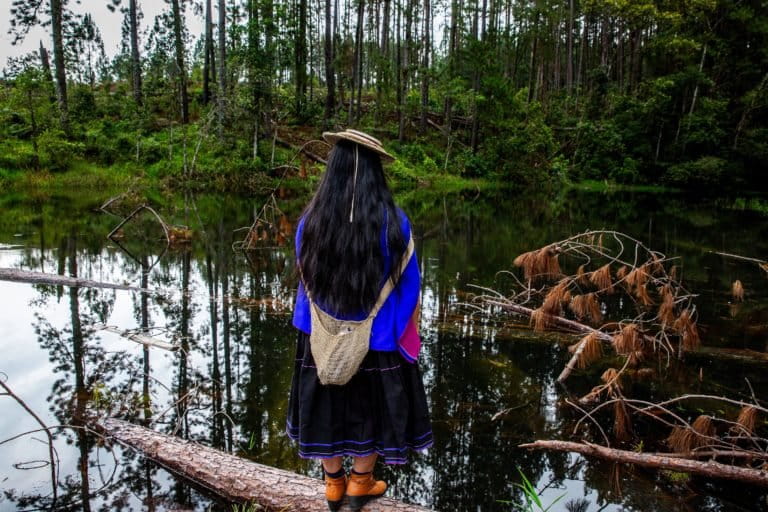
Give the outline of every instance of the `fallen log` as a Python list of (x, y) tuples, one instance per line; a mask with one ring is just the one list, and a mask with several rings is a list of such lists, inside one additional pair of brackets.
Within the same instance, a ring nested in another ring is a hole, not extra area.
[[(95, 428), (120, 444), (140, 451), (148, 458), (175, 473), (207, 489), (228, 501), (241, 503), (254, 502), (270, 510), (310, 511), (314, 512), (327, 509), (322, 481), (288, 471), (263, 465), (211, 448), (113, 418), (98, 420)], [(429, 512), (426, 508), (401, 502), (388, 498), (380, 498), (369, 503), (361, 510), (369, 512)], [(349, 510), (345, 505), (341, 510)]]
[(122, 330), (116, 327), (99, 324), (94, 324), (93, 327), (96, 330), (100, 330), (116, 334), (124, 338), (139, 344), (158, 348), (170, 351), (175, 351), (179, 349), (179, 345), (175, 345), (146, 335), (128, 330)]
[(663, 454), (652, 454), (609, 448), (595, 444), (553, 440), (538, 440), (532, 443), (520, 444), (519, 448), (540, 449), (573, 452), (619, 462), (634, 464), (647, 467), (670, 470), (678, 472), (697, 474), (712, 478), (716, 478), (740, 481), (763, 487), (768, 487), (768, 471), (725, 464), (713, 461), (700, 461), (668, 456)]
[(102, 288), (135, 291), (155, 294), (160, 293), (153, 290), (113, 283), (108, 283), (54, 274), (35, 272), (9, 268), (0, 268), (0, 280), (4, 281), (61, 286), (92, 288)]
[(286, 148), (294, 150), (303, 154), (310, 159), (318, 163), (325, 165), (328, 164), (326, 160), (320, 156), (308, 150), (304, 146), (298, 147), (285, 140), (275, 137), (274, 139), (276, 143)]

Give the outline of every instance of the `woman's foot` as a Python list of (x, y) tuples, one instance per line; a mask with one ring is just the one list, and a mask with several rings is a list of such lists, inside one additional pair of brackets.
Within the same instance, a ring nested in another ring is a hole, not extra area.
[(325, 493), (329, 509), (333, 512), (337, 512), (340, 508), (347, 488), (348, 480), (343, 468), (335, 473), (325, 473), (325, 477), (326, 489)]
[(372, 472), (363, 473), (359, 473), (353, 470), (350, 475), (349, 482), (346, 489), (346, 493), (349, 499), (349, 504), (352, 511), (358, 511), (369, 501), (383, 495), (387, 488), (387, 484), (383, 481), (379, 480), (378, 481), (373, 478)]

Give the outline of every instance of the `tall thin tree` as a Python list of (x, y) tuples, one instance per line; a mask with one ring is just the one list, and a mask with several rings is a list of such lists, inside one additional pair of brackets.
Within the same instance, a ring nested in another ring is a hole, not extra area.
[(226, 47), (226, 0), (219, 0), (218, 3), (218, 62), (218, 68), (217, 110), (218, 126), (218, 136), (220, 140), (224, 138), (224, 128), (226, 121), (227, 91)]
[(171, 0), (172, 6), (172, 19), (174, 34), (174, 42), (177, 71), (179, 78), (180, 105), (181, 109), (181, 120), (183, 124), (189, 124), (189, 101), (187, 87), (187, 79), (184, 52), (185, 52), (184, 45), (182, 25), (182, 18), (180, 6), (180, 0)]
[(211, 69), (214, 64), (212, 63), (213, 51), (213, 45), (212, 0), (206, 0), (205, 19), (204, 63), (203, 68), (203, 103), (207, 105), (211, 98), (210, 84), (211, 76)]
[(53, 39), (54, 61), (55, 74), (56, 78), (55, 82), (60, 118), (60, 125), (66, 133), (69, 129), (68, 117), (69, 119), (67, 92), (67, 80), (65, 62), (63, 35), (63, 5), (62, 0), (50, 0), (51, 18), (51, 26)]
[(137, 105), (141, 106), (143, 102), (142, 93), (142, 79), (140, 54), (138, 36), (138, 27), (137, 0), (130, 0), (129, 5), (130, 32), (131, 48), (131, 73), (134, 99)]
[(330, 123), (335, 114), (335, 108), (336, 104), (335, 95), (335, 75), (333, 53), (333, 31), (332, 33), (333, 19), (331, 13), (331, 0), (325, 0), (325, 39), (324, 43), (325, 59), (326, 89), (327, 88), (325, 108), (325, 114), (324, 116), (326, 124)]

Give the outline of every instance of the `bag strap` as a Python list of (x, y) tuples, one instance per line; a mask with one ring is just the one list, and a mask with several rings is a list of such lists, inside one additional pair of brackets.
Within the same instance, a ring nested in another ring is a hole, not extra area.
[[(390, 275), (385, 282), (380, 292), (376, 302), (370, 312), (367, 318), (375, 317), (397, 284), (392, 281), (392, 271)], [(399, 273), (401, 276), (408, 264), (415, 250), (415, 246), (412, 233), (410, 233), (408, 244), (399, 264)], [(297, 265), (302, 283), (304, 284), (304, 289), (311, 307), (316, 306), (304, 281), (301, 265)]]
[[(397, 284), (392, 280), (392, 271), (390, 275), (386, 281), (380, 292), (376, 302), (373, 307), (368, 317), (375, 317)], [(401, 259), (399, 266), (399, 273), (401, 277), (414, 252), (414, 243), (412, 234), (411, 232), (406, 249)]]

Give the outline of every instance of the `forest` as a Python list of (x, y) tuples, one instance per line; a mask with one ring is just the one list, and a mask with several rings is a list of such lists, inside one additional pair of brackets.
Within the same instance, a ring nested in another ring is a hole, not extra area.
[[(89, 13), (76, 12), (68, 0), (14, 0), (9, 9), (11, 40), (21, 43), (31, 28), (42, 24), (50, 35), (35, 52), (9, 59), (0, 78), (0, 182), (98, 169), (110, 180), (168, 179), (232, 190), (252, 189), (275, 177), (305, 172), (288, 165), (295, 150), (327, 129), (353, 127), (371, 132), (399, 157), (390, 173), (407, 184), (453, 183), (463, 186), (494, 182), (519, 187), (596, 181), (656, 185), (717, 194), (725, 187), (741, 190), (760, 190), (762, 164), (768, 156), (768, 10), (762, 0), (368, 0), (240, 0), (170, 1), (155, 19), (145, 19), (140, 0), (106, 0), (111, 10), (122, 14), (122, 44), (113, 56), (104, 45), (101, 33), (118, 29), (99, 25)], [(203, 18), (203, 33), (190, 33), (185, 20)]]
[(291, 493), (309, 498), (304, 510), (318, 510), (320, 466), (301, 458), (286, 432), (288, 394), (297, 360), (292, 315), (299, 279), (292, 236), (330, 151), (321, 133), (355, 127), (377, 137), (396, 160), (385, 167), (397, 203), (411, 219), (421, 275), (420, 365), (428, 396), (435, 446), (397, 469), (379, 468), (392, 490), (372, 510), (502, 510), (768, 512), (768, 287), (768, 189), (762, 175), (768, 153), (768, 3), (762, 0), (212, 0), (13, 0), (0, 7), (8, 61), (0, 60), (0, 326), (0, 404), (0, 509), (145, 510), (285, 510)]

